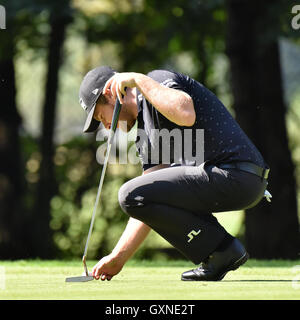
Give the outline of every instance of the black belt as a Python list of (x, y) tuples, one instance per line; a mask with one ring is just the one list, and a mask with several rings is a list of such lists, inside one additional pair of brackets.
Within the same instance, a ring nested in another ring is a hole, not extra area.
[(254, 164), (255, 163), (247, 162), (234, 162), (232, 163), (222, 164), (218, 165), (219, 168), (224, 169), (236, 169), (257, 175), (263, 179), (267, 179), (270, 169), (268, 168), (263, 168)]

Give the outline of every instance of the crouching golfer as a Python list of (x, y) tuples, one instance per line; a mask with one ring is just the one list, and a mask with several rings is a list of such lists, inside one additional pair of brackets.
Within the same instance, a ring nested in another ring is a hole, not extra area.
[[(122, 104), (119, 120), (126, 121), (125, 130), (129, 131), (137, 121), (138, 129), (145, 131), (144, 143), (139, 144), (138, 150), (143, 166), (143, 175), (128, 181), (119, 189), (119, 202), (121, 207), (130, 217), (124, 232), (112, 252), (100, 260), (93, 268), (92, 274), (96, 279), (109, 280), (120, 272), (125, 263), (134, 253), (152, 229), (158, 233), (198, 267), (183, 273), (180, 279), (186, 281), (220, 281), (228, 271), (236, 269), (247, 261), (248, 255), (242, 244), (222, 227), (211, 213), (238, 210), (253, 207), (263, 198), (266, 188), (269, 169), (262, 156), (217, 97), (200, 83), (185, 75), (164, 70), (155, 70), (146, 75), (139, 73), (118, 73), (105, 65), (94, 69), (87, 73), (82, 82), (79, 93), (81, 106), (87, 111), (88, 115), (84, 128), (84, 132), (96, 131), (101, 121), (109, 129), (117, 96)], [(182, 143), (176, 144), (175, 140), (168, 146), (155, 142), (155, 133), (174, 129), (182, 133)], [(163, 163), (163, 148), (179, 155), (176, 160), (171, 157), (169, 163)], [(195, 157), (198, 145), (202, 143), (202, 157)], [(150, 154), (158, 148), (162, 154), (154, 159)], [(185, 132), (191, 132), (189, 139), (183, 137)]]

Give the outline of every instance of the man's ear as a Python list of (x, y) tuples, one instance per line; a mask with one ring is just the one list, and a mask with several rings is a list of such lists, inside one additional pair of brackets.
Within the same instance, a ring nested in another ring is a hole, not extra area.
[(112, 91), (111, 93), (110, 87), (105, 94), (102, 95), (104, 95), (106, 99), (109, 104), (114, 104), (114, 99), (112, 95)]

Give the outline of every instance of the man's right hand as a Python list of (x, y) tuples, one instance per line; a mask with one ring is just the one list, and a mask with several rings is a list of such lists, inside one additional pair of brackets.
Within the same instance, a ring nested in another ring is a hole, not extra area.
[(121, 260), (110, 254), (100, 259), (98, 263), (93, 267), (92, 272), (93, 277), (97, 280), (101, 279), (102, 281), (107, 280), (111, 280), (113, 276), (114, 276), (119, 273), (122, 269), (124, 265), (125, 264), (120, 261)]

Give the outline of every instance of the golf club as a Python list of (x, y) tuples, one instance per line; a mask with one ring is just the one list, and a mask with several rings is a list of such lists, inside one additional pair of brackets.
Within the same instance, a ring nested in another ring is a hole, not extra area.
[(88, 246), (92, 231), (94, 223), (95, 216), (101, 194), (102, 187), (109, 158), (113, 137), (116, 130), (120, 112), (121, 106), (119, 99), (117, 98), (114, 109), (109, 135), (107, 143), (107, 149), (105, 157), (102, 171), (98, 189), (96, 200), (94, 205), (92, 217), (88, 234), (82, 259), (83, 264), (84, 268), (84, 275), (75, 277), (70, 277), (66, 278), (65, 282), (85, 282), (89, 281), (94, 280), (93, 276), (89, 275), (88, 269), (86, 263), (86, 259), (88, 248)]

